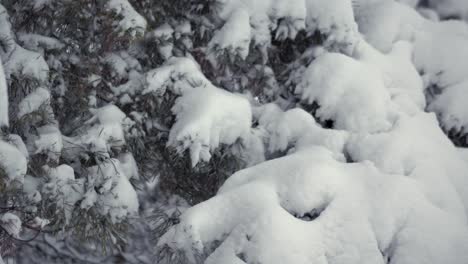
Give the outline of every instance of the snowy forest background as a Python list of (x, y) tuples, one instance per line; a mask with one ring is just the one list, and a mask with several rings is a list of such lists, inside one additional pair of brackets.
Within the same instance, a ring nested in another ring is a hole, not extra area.
[(468, 0), (43, 0), (0, 0), (0, 225), (0, 263), (91, 263), (324, 264), (468, 264), (468, 113)]

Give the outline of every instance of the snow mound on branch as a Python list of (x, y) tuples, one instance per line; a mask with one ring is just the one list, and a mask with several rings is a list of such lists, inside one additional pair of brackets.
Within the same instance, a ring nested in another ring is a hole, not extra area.
[(8, 57), (8, 59), (4, 60), (4, 65), (6, 73), (8, 77), (12, 75), (22, 75), (29, 78), (35, 79), (43, 83), (47, 82), (49, 74), (49, 67), (44, 59), (41, 54), (25, 49), (15, 43), (15, 46), (11, 53)]
[(348, 135), (345, 131), (330, 130), (321, 128), (310, 114), (299, 108), (294, 108), (284, 112), (276, 104), (269, 104), (263, 106), (256, 110), (258, 117), (259, 127), (264, 128), (267, 132), (268, 146), (270, 152), (280, 151), (284, 151), (293, 145), (297, 150), (312, 145), (317, 145), (325, 147), (334, 153), (335, 157), (340, 159), (344, 159), (343, 154), (343, 149)]
[(181, 95), (185, 91), (194, 87), (195, 86), (212, 85), (208, 79), (202, 73), (198, 64), (193, 60), (189, 58), (182, 58), (172, 57), (164, 65), (146, 73), (146, 79), (147, 87), (143, 92), (143, 94), (154, 93), (161, 95), (165, 93), (168, 88), (177, 95)]
[(429, 104), (427, 110), (436, 112), (442, 125), (447, 132), (453, 130), (464, 133), (468, 132), (468, 109), (466, 101), (466, 98), (468, 98), (468, 78), (467, 81), (447, 87)]
[[(423, 75), (424, 83), (424, 88), (428, 88), (426, 92), (428, 110), (436, 112), (445, 131), (463, 132), (468, 122), (465, 111), (461, 107), (464, 95), (468, 94), (466, 71), (468, 67), (468, 24), (462, 21), (453, 20), (443, 21), (430, 21), (425, 19), (409, 6), (392, 1), (377, 1), (370, 3), (358, 5), (355, 9), (360, 31), (368, 42), (380, 51), (393, 53), (390, 47), (398, 45), (397, 40), (408, 40), (413, 42), (412, 60), (418, 71)], [(416, 104), (420, 110), (424, 104), (419, 89), (413, 89), (409, 98), (407, 93), (394, 100), (408, 113), (418, 109), (409, 110), (411, 98)], [(394, 72), (404, 73), (408, 69), (415, 72), (401, 62), (391, 61), (390, 66), (386, 68)], [(412, 87), (417, 87), (416, 82), (413, 82)], [(421, 97), (416, 102), (416, 96)], [(455, 100), (455, 93), (459, 99)]]
[(20, 119), (26, 115), (30, 114), (38, 110), (41, 106), (50, 101), (50, 92), (44, 88), (40, 87), (34, 91), (26, 96), (20, 103), (19, 106), (19, 110), (17, 114), (18, 119)]
[(238, 0), (219, 0), (220, 8), (219, 13), (220, 17), (226, 20), (231, 14), (240, 8), (242, 8), (249, 12), (251, 16), (261, 16), (270, 15), (275, 18), (289, 18), (293, 20), (301, 20), (304, 22), (306, 14), (304, 0), (294, 0), (290, 1), (280, 0), (264, 0), (260, 1)]
[(94, 116), (85, 123), (91, 125), (87, 130), (87, 131), (78, 137), (78, 141), (82, 144), (89, 144), (93, 146), (92, 148), (99, 153), (105, 153), (106, 156), (111, 147), (119, 147), (125, 144), (126, 140), (124, 134), (127, 128), (131, 126), (133, 122), (115, 105), (111, 104), (95, 109), (90, 109), (90, 111)]
[(109, 215), (113, 224), (118, 222), (130, 215), (135, 215), (138, 211), (139, 204), (136, 192), (129, 181), (123, 170), (119, 161), (115, 159), (108, 159), (95, 166), (88, 168), (88, 175), (87, 190), (81, 203), (81, 208), (86, 209), (93, 207), (102, 215)]
[(18, 38), (19, 40), (26, 49), (32, 50), (38, 52), (42, 54), (46, 51), (53, 50), (57, 50), (61, 49), (65, 47), (65, 45), (55, 38), (39, 35), (37, 34), (21, 33)]
[(395, 103), (400, 106), (401, 110), (409, 114), (412, 114), (424, 110), (426, 103), (424, 92), (423, 82), (418, 72), (412, 62), (413, 45), (406, 41), (399, 41), (394, 43), (391, 51), (387, 54), (383, 54), (371, 46), (365, 41), (360, 41), (353, 55), (359, 61), (367, 63), (371, 66), (379, 70), (385, 85)]
[(363, 34), (366, 41), (370, 43), (374, 47), (383, 52), (388, 52), (392, 47), (393, 43), (399, 40), (412, 40), (415, 33), (422, 29), (424, 24), (424, 19), (412, 8), (404, 4), (396, 2), (392, 0), (393, 1), (370, 1), (367, 3), (363, 3), (366, 1), (357, 1), (362, 3), (355, 5), (355, 11), (356, 21), (359, 28), (359, 32)]
[[(319, 147), (312, 147), (287, 156), (266, 162), (238, 172), (229, 178), (216, 196), (185, 211), (179, 224), (173, 227), (161, 238), (157, 245), (186, 250), (189, 263), (195, 263), (195, 255), (208, 250), (207, 264), (224, 263), (259, 263), (280, 264), (287, 263), (304, 264), (308, 263), (363, 264), (387, 263), (389, 259), (398, 264), (431, 263), (463, 263), (467, 259), (468, 233), (465, 223), (433, 206), (420, 191), (416, 182), (406, 177), (382, 174), (368, 163), (348, 164), (337, 162), (327, 150)], [(208, 249), (217, 244), (212, 252)]]
[(83, 179), (75, 180), (74, 169), (67, 165), (61, 165), (55, 168), (51, 168), (47, 166), (42, 169), (47, 173), (48, 181), (42, 186), (42, 191), (47, 197), (47, 198), (52, 200), (57, 207), (63, 211), (66, 224), (70, 223), (72, 213), (78, 201), (83, 198), (84, 188)]
[(116, 106), (112, 104), (110, 104), (100, 108), (94, 109), (90, 109), (90, 112), (93, 114), (93, 118), (87, 121), (87, 123), (91, 123), (97, 121), (101, 124), (109, 124), (118, 123), (123, 124), (125, 119), (127, 118), (125, 114)]
[(0, 140), (0, 169), (6, 173), (7, 178), (3, 179), (7, 184), (13, 181), (17, 181), (23, 184), (24, 177), (27, 171), (27, 160), (25, 156), (18, 149), (12, 145), (4, 141)]
[(116, 53), (109, 53), (102, 59), (110, 68), (111, 72), (113, 78), (117, 78), (124, 79), (128, 78), (130, 73), (134, 70), (141, 71), (141, 66), (139, 62), (125, 51), (123, 51)]
[(7, 126), (9, 125), (8, 104), (8, 89), (5, 74), (4, 72), (2, 60), (0, 58), (0, 127)]
[(15, 238), (19, 238), (20, 236), (19, 235), (22, 229), (22, 222), (18, 216), (14, 214), (10, 213), (6, 213), (1, 216), (0, 221), (0, 225), (4, 231), (5, 231), (11, 236)]
[(414, 62), (417, 67), (425, 76), (428, 98), (428, 110), (436, 113), (443, 127), (447, 131), (462, 132), (466, 131), (468, 123), (468, 113), (466, 109), (465, 99), (468, 94), (468, 79), (467, 75), (468, 63), (468, 36), (453, 34), (420, 33), (415, 41)]
[(249, 48), (251, 39), (251, 26), (249, 22), (249, 13), (244, 9), (239, 8), (233, 11), (221, 29), (216, 32), (214, 36), (211, 40), (208, 46), (211, 52), (216, 52), (217, 49), (225, 49), (229, 50), (233, 53), (239, 55), (242, 59), (246, 58), (249, 52)]
[(249, 101), (242, 97), (214, 87), (198, 87), (187, 91), (177, 100), (172, 110), (176, 117), (176, 122), (172, 127), (169, 136), (168, 145), (176, 148), (179, 153), (189, 149), (193, 167), (200, 161), (208, 161), (211, 157), (210, 151), (215, 149), (221, 144), (231, 145), (239, 139), (245, 139), (249, 136), (252, 120), (252, 112)]
[(393, 111), (390, 96), (381, 77), (380, 72), (367, 64), (341, 54), (335, 53), (325, 53), (312, 62), (308, 67), (301, 82), (296, 88), (296, 93), (301, 95), (302, 100), (311, 104), (315, 102), (320, 106), (315, 115), (323, 120), (333, 120), (335, 128), (357, 132), (361, 131), (370, 132), (385, 131), (391, 127)]
[(137, 163), (133, 155), (129, 152), (127, 153), (123, 153), (118, 156), (118, 159), (121, 165), (121, 167), (125, 175), (129, 180), (133, 178), (134, 179), (139, 179), (139, 175)]
[(47, 155), (49, 160), (56, 161), (58, 162), (60, 157), (63, 146), (62, 135), (60, 131), (57, 127), (50, 125), (45, 126), (38, 128), (39, 137), (35, 140), (34, 144), (36, 149), (34, 154), (42, 153)]
[(112, 148), (120, 148), (126, 144), (125, 134), (130, 128), (134, 124), (132, 120), (127, 117), (117, 106), (110, 104), (99, 108), (89, 110), (94, 116), (85, 122), (86, 126), (79, 130), (77, 134), (72, 137), (64, 137), (63, 144), (64, 142), (63, 154), (66, 159), (74, 160), (77, 156), (84, 155), (89, 158), (88, 153), (92, 153), (99, 161), (110, 158), (110, 155)]
[(457, 35), (442, 35), (427, 33), (420, 33), (416, 39), (414, 49), (414, 62), (419, 71), (422, 72), (429, 81), (429, 85), (436, 85), (442, 88), (461, 82), (468, 79), (466, 75), (468, 67), (468, 61), (463, 58), (468, 58), (468, 37), (465, 37)]
[(132, 36), (143, 35), (145, 31), (147, 26), (147, 22), (145, 18), (139, 14), (127, 0), (109, 0), (106, 7), (108, 11), (112, 11), (121, 16), (122, 18), (118, 24), (119, 28), (122, 32), (120, 33), (130, 33)]
[[(287, 38), (294, 39), (299, 31), (305, 29), (310, 35), (318, 31), (327, 37), (326, 45), (350, 53), (356, 40), (359, 36), (356, 23), (355, 24), (351, 2), (347, 0), (296, 0), (292, 1), (280, 0), (253, 1), (239, 0), (220, 0), (219, 16), (226, 21), (227, 25), (232, 24), (237, 21), (240, 15), (244, 16), (249, 15), (251, 24), (254, 28), (249, 25), (242, 26), (234, 31), (238, 35), (242, 35), (243, 43), (234, 43), (239, 47), (245, 47), (247, 43), (247, 34), (251, 31), (248, 41), (255, 40), (255, 43), (263, 45), (269, 43), (268, 37), (271, 30), (276, 31), (275, 38), (281, 40)], [(219, 45), (227, 47), (234, 42), (231, 38), (222, 38), (229, 41), (224, 42), (225, 45)], [(219, 32), (226, 32), (228, 28), (224, 28)], [(244, 18), (244, 21), (249, 21), (249, 19)], [(214, 37), (219, 40), (219, 35)], [(242, 52), (242, 56), (247, 55)]]
[(306, 19), (307, 31), (311, 33), (318, 31), (328, 37), (324, 45), (329, 46), (338, 45), (338, 48), (348, 54), (352, 53), (355, 44), (359, 39), (358, 27), (355, 21), (352, 5), (350, 0), (306, 0), (307, 15)]
[(25, 144), (20, 136), (15, 134), (10, 134), (4, 138), (7, 142), (17, 148), (24, 156), (28, 161), (29, 159), (29, 153)]
[(173, 37), (174, 31), (174, 29), (168, 24), (166, 23), (156, 28), (155, 30), (151, 31), (151, 36), (157, 39), (160, 39), (167, 40)]
[(3, 49), (0, 49), (0, 55), (2, 56), (2, 60), (6, 60), (7, 56), (16, 45), (14, 35), (11, 29), (10, 16), (9, 18), (8, 12), (4, 6), (0, 4), (0, 37)]
[(413, 178), (420, 183), (422, 189), (430, 201), (438, 207), (466, 221), (465, 209), (468, 213), (468, 168), (466, 163), (462, 161), (454, 146), (441, 130), (434, 115), (421, 112), (411, 117), (401, 115), (391, 132), (372, 135), (364, 135), (351, 137), (347, 146), (347, 151), (354, 161), (370, 160), (383, 172), (404, 175)]

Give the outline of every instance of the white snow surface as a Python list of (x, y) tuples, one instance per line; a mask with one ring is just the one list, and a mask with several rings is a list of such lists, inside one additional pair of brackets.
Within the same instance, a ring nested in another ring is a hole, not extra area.
[(189, 58), (172, 57), (164, 65), (146, 73), (146, 79), (147, 87), (143, 92), (143, 94), (154, 93), (161, 95), (165, 93), (168, 88), (177, 95), (181, 95), (187, 90), (193, 88), (193, 86), (212, 85), (208, 79), (201, 73), (200, 66), (193, 60)]
[(122, 168), (118, 159), (108, 159), (95, 166), (88, 168), (88, 177), (87, 188), (84, 199), (81, 203), (81, 208), (88, 209), (95, 206), (97, 210), (101, 215), (109, 215), (112, 222), (117, 223), (129, 216), (135, 215), (138, 211), (139, 204), (136, 192), (129, 181)]
[(18, 216), (12, 213), (7, 212), (9, 213), (4, 213), (0, 218), (0, 224), (3, 229), (4, 230), (10, 235), (15, 238), (19, 238), (20, 237), (20, 233), (22, 229), (22, 222)]
[[(409, 5), (389, 0), (355, 0), (354, 9), (356, 20), (364, 39), (378, 50), (385, 53), (393, 53), (392, 47), (400, 40), (405, 40), (413, 43), (412, 60), (418, 71), (423, 75), (424, 87), (430, 89), (427, 103), (429, 106), (428, 110), (436, 112), (445, 131), (463, 132), (468, 122), (465, 111), (462, 107), (462, 99), (455, 100), (455, 94), (459, 99), (468, 94), (466, 71), (468, 67), (468, 25), (465, 21), (452, 19), (439, 21), (438, 15), (433, 13), (427, 8), (423, 10), (422, 15), (415, 10)], [(440, 10), (438, 8), (457, 8), (458, 16), (462, 16), (466, 1), (434, 1), (428, 4), (434, 7), (442, 17), (455, 15), (454, 11)], [(408, 97), (400, 97), (399, 104), (405, 104), (406, 111), (414, 112), (414, 106), (412, 110), (407, 108)], [(390, 68), (404, 73), (403, 67), (392, 67)], [(420, 107), (423, 101), (421, 100), (416, 104)]]
[(4, 67), (7, 77), (13, 74), (23, 75), (26, 77), (32, 78), (44, 83), (48, 80), (49, 72), (49, 67), (48, 65), (40, 53), (35, 52), (25, 49), (19, 45), (15, 44), (13, 49), (7, 60), (4, 59)]
[(299, 108), (294, 108), (284, 112), (276, 104), (267, 104), (255, 110), (260, 127), (264, 128), (267, 132), (268, 146), (270, 152), (280, 151), (284, 151), (291, 147), (299, 149), (305, 146), (316, 145), (325, 147), (332, 151), (336, 159), (344, 159), (342, 153), (349, 134), (345, 131), (341, 131), (328, 129), (324, 129), (318, 125), (312, 116), (305, 111)]
[(316, 102), (319, 106), (317, 112), (317, 116), (321, 119), (326, 120), (333, 119), (336, 128), (358, 132), (359, 131), (375, 132), (388, 130), (392, 124), (393, 107), (389, 92), (386, 88), (379, 71), (367, 64), (338, 53), (325, 53), (314, 60), (304, 74), (303, 80), (296, 88), (296, 93), (300, 95), (302, 99), (310, 104)]
[(27, 170), (27, 160), (23, 153), (14, 146), (0, 139), (0, 167), (6, 174), (8, 178), (4, 179), (7, 184), (13, 181), (18, 181), (16, 182), (22, 183), (26, 174)]
[(66, 223), (69, 223), (71, 219), (71, 214), (74, 209), (76, 204), (83, 196), (83, 180), (75, 180), (74, 171), (70, 166), (63, 164), (59, 166), (54, 168), (46, 166), (42, 169), (47, 173), (48, 180), (42, 187), (42, 191), (48, 198), (54, 201), (58, 208), (61, 209), (64, 215)]
[(434, 205), (466, 221), (465, 213), (468, 212), (468, 168), (456, 151), (455, 147), (442, 132), (434, 115), (422, 112), (411, 117), (402, 115), (391, 132), (372, 135), (358, 135), (350, 139), (347, 146), (347, 151), (355, 161), (372, 161), (376, 167), (387, 173), (405, 175), (418, 181), (427, 197)]
[(108, 0), (107, 5), (107, 9), (114, 12), (122, 17), (118, 25), (122, 33), (129, 32), (133, 36), (139, 35), (143, 35), (146, 30), (147, 22), (145, 18), (139, 14), (127, 0)]
[(210, 52), (214, 52), (216, 48), (225, 49), (231, 50), (232, 53), (239, 55), (242, 59), (246, 58), (249, 52), (250, 43), (251, 39), (251, 26), (249, 20), (249, 13), (244, 9), (240, 8), (233, 11), (221, 29), (216, 32), (211, 40), (209, 44), (209, 48), (214, 50)]
[(266, 162), (238, 172), (229, 178), (214, 198), (190, 208), (182, 215), (181, 223), (170, 229), (160, 240), (158, 244), (188, 251), (188, 259), (194, 261), (194, 253), (201, 252), (215, 240), (221, 243), (204, 263), (268, 263), (272, 264), (295, 263), (369, 264), (384, 263), (391, 257), (392, 262), (401, 264), (426, 263), (463, 263), (467, 258), (468, 234), (466, 223), (428, 202), (417, 183), (408, 177), (381, 173), (369, 162), (351, 164), (341, 163), (333, 159), (331, 152), (321, 147), (311, 147), (284, 157)]
[(19, 119), (38, 110), (41, 106), (50, 101), (50, 92), (46, 89), (42, 87), (39, 87), (34, 91), (29, 94), (20, 102), (19, 106), (19, 110), (17, 114), (18, 119)]
[[(296, 73), (297, 85), (294, 89), (304, 105), (318, 104), (315, 115), (320, 121), (333, 120), (333, 129), (323, 129), (309, 112), (286, 103), (279, 102), (252, 107), (252, 118), (257, 125), (254, 129), (246, 122), (245, 130), (250, 132), (251, 137), (264, 142), (267, 152), (263, 158), (288, 153), (277, 159), (249, 164), (254, 166), (233, 174), (221, 188), (216, 196), (185, 211), (181, 217), (181, 222), (170, 229), (159, 241), (159, 245), (185, 251), (189, 263), (196, 263), (196, 256), (208, 252), (207, 264), (230, 263), (329, 263), (333, 264), (366, 263), (430, 264), (465, 263), (468, 258), (468, 164), (465, 151), (457, 150), (442, 130), (464, 131), (468, 125), (468, 112), (464, 102), (468, 94), (468, 84), (466, 74), (468, 54), (468, 23), (456, 20), (438, 21), (438, 15), (425, 11), (429, 21), (413, 9), (418, 1), (368, 0), (344, 1), (324, 1), (306, 0), (303, 16), (297, 13), (289, 21), (306, 21), (306, 31), (313, 26), (315, 16), (324, 28), (319, 30), (345, 45), (336, 49), (325, 42), (325, 48), (315, 54), (311, 63)], [(172, 59), (166, 65), (147, 74), (148, 92), (164, 93), (169, 89), (180, 96), (174, 108), (178, 124), (171, 129), (171, 134), (183, 124), (188, 127), (187, 140), (179, 142), (181, 152), (194, 146), (197, 154), (191, 161), (209, 160), (212, 142), (206, 135), (216, 134), (223, 125), (211, 125), (215, 117), (231, 111), (211, 103), (211, 97), (201, 92), (218, 91), (200, 72), (198, 65), (189, 59)], [(271, 6), (278, 4), (277, 14), (281, 14), (283, 1), (248, 1), (222, 0), (219, 16), (227, 23), (234, 12), (247, 12), (253, 26), (250, 34), (262, 37), (261, 30), (269, 31), (274, 18)], [(216, 95), (220, 102), (234, 94)], [(283, 31), (278, 38), (295, 37)], [(177, 106), (185, 101), (185, 115)], [(361, 35), (354, 32), (356, 21)], [(181, 116), (188, 116), (184, 122), (180, 121)]]
[[(319, 31), (327, 37), (327, 45), (333, 46), (348, 53), (352, 52), (353, 46), (359, 36), (356, 24), (354, 20), (352, 5), (350, 0), (296, 0), (292, 1), (282, 0), (266, 0), (258, 1), (236, 0), (219, 0), (219, 16), (226, 21), (227, 25), (231, 24), (238, 20), (240, 15), (244, 16), (249, 15), (251, 24), (255, 29), (249, 29), (246, 24), (235, 29), (233, 35), (241, 35), (243, 38), (235, 39), (236, 43), (242, 39), (244, 44), (248, 42), (246, 39), (248, 32), (252, 32), (251, 37), (258, 44), (268, 44), (267, 37), (271, 29), (277, 29), (275, 38), (280, 39), (290, 38), (294, 39), (299, 31), (305, 29), (310, 34)], [(227, 38), (223, 37), (226, 44), (234, 42), (231, 37)], [(218, 40), (221, 37), (215, 35)], [(227, 31), (227, 28), (221, 31)], [(282, 19), (281, 23), (277, 22)]]
[(168, 145), (176, 148), (179, 154), (189, 148), (193, 167), (200, 161), (208, 161), (211, 157), (210, 151), (216, 149), (222, 144), (230, 145), (234, 143), (239, 139), (245, 139), (249, 136), (252, 120), (252, 111), (248, 100), (242, 97), (217, 88), (216, 87), (199, 87), (186, 91), (182, 96), (178, 98), (172, 110), (176, 117), (176, 121), (171, 130), (169, 136)]
[(45, 51), (62, 49), (65, 45), (58, 40), (54, 38), (40, 35), (36, 34), (24, 33), (20, 33), (18, 37), (19, 40), (23, 45), (26, 49), (32, 50), (34, 51), (43, 53)]
[(51, 161), (57, 161), (58, 163), (60, 157), (63, 146), (62, 135), (60, 131), (57, 127), (50, 125), (45, 126), (38, 128), (39, 137), (34, 141), (35, 149), (35, 154), (40, 153), (46, 154)]

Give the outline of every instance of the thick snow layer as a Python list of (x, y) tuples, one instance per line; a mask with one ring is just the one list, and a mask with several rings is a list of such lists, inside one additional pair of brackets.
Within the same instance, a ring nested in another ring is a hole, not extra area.
[(249, 14), (244, 8), (239, 8), (232, 12), (222, 28), (215, 33), (209, 44), (209, 48), (214, 52), (218, 49), (228, 49), (231, 53), (239, 55), (241, 58), (245, 59), (249, 53), (249, 49), (251, 38), (251, 26), (249, 20)]
[(15, 238), (19, 238), (20, 233), (22, 229), (22, 222), (18, 216), (12, 213), (4, 213), (0, 218), (0, 224), (4, 231), (5, 231), (10, 235)]
[(358, 28), (354, 18), (353, 8), (350, 0), (306, 0), (307, 15), (306, 19), (307, 31), (311, 32), (317, 30), (328, 36), (325, 45), (328, 46), (332, 46), (338, 44), (340, 49), (347, 53), (351, 53), (355, 44), (359, 39)]
[(468, 165), (462, 161), (454, 146), (441, 130), (434, 115), (421, 112), (413, 117), (401, 116), (391, 132), (372, 135), (362, 135), (351, 138), (347, 146), (347, 151), (354, 161), (370, 160), (380, 169), (385, 172), (403, 175), (413, 178), (419, 182), (422, 189), (430, 201), (438, 207), (466, 221), (465, 209), (468, 213)]
[(347, 164), (338, 162), (331, 157), (331, 153), (321, 147), (311, 147), (288, 156), (265, 162), (257, 166), (238, 172), (228, 179), (215, 197), (186, 210), (179, 224), (169, 230), (160, 240), (158, 244), (188, 251), (189, 263), (195, 263), (193, 254), (198, 254), (216, 244), (205, 263), (267, 263), (271, 264), (296, 263), (371, 264), (392, 262), (402, 264), (427, 263), (464, 263), (468, 257), (468, 233), (466, 223), (435, 207), (427, 200), (414, 180), (400, 176), (383, 174), (368, 163)]
[(301, 109), (296, 108), (283, 112), (279, 107), (274, 104), (267, 104), (255, 110), (257, 113), (259, 126), (263, 128), (267, 131), (268, 146), (270, 152), (280, 151), (284, 151), (293, 146), (297, 149), (312, 145), (316, 145), (325, 147), (334, 153), (336, 158), (345, 159), (342, 155), (344, 146), (346, 142), (348, 134), (344, 131), (330, 130), (321, 128), (310, 114)]
[(358, 132), (359, 131), (370, 132), (383, 131), (391, 128), (393, 111), (389, 92), (386, 88), (379, 71), (367, 64), (341, 54), (335, 53), (325, 53), (312, 62), (304, 74), (303, 80), (296, 88), (296, 92), (301, 96), (302, 100), (311, 104), (315, 101), (319, 106), (316, 115), (323, 120), (333, 120), (335, 128)]
[(414, 50), (414, 62), (418, 69), (430, 80), (430, 84), (434, 84), (442, 88), (461, 82), (467, 79), (466, 70), (468, 67), (468, 61), (460, 58), (468, 58), (468, 37), (466, 37), (455, 35), (442, 35), (426, 33), (420, 33), (416, 39)]
[(360, 41), (353, 56), (361, 61), (369, 64), (369, 66), (379, 70), (385, 85), (391, 95), (393, 101), (400, 106), (401, 110), (407, 113), (412, 114), (416, 112), (424, 110), (426, 103), (424, 92), (423, 82), (418, 72), (412, 62), (412, 58), (413, 48), (412, 44), (406, 41), (399, 41), (394, 43), (391, 50), (388, 54), (383, 54), (364, 41)]
[(25, 156), (18, 149), (12, 145), (4, 141), (0, 140), (0, 167), (6, 174), (8, 178), (4, 179), (8, 184), (13, 181), (17, 181), (22, 183), (25, 175), (27, 171), (27, 160)]
[(215, 149), (221, 144), (232, 145), (236, 140), (246, 138), (250, 131), (252, 120), (252, 113), (249, 101), (242, 97), (214, 87), (198, 87), (187, 91), (177, 100), (172, 110), (176, 117), (176, 122), (171, 129), (168, 142), (168, 146), (174, 147), (181, 153), (189, 148), (193, 167), (200, 161), (208, 161), (211, 157), (210, 151)]
[(13, 74), (14, 75), (22, 75), (26, 77), (35, 79), (43, 83), (47, 81), (49, 74), (49, 67), (44, 59), (41, 54), (25, 49), (15, 43), (14, 49), (11, 52), (11, 53), (6, 60), (4, 58), (4, 66), (6, 74), (8, 77)]
[(451, 131), (468, 132), (468, 106), (466, 100), (468, 97), (468, 77), (467, 80), (458, 84), (453, 85), (446, 88), (429, 104), (427, 110), (436, 112), (442, 125), (446, 131)]
[(418, 69), (424, 76), (426, 87), (434, 88), (435, 92), (429, 97), (428, 106), (428, 110), (436, 112), (445, 130), (465, 131), (468, 123), (468, 113), (463, 99), (468, 95), (468, 78), (466, 74), (468, 67), (468, 25), (458, 26), (458, 27), (450, 25), (461, 25), (448, 21), (446, 22), (434, 23), (430, 31), (421, 32), (417, 35), (414, 46), (414, 62)]
[[(468, 122), (463, 107), (462, 99), (455, 103), (455, 94), (461, 99), (468, 89), (463, 83), (467, 81), (466, 72), (468, 59), (468, 24), (462, 21), (453, 20), (441, 21), (431, 21), (424, 18), (409, 6), (392, 1), (356, 1), (361, 3), (355, 5), (355, 12), (360, 31), (364, 36), (365, 40), (379, 50), (390, 54), (386, 56), (388, 62), (375, 64), (384, 74), (384, 79), (395, 102), (404, 111), (411, 114), (425, 107), (425, 101), (420, 90), (421, 85), (414, 70), (407, 59), (397, 61), (393, 55), (396, 49), (405, 50), (405, 44), (400, 44), (399, 40), (408, 40), (413, 42), (412, 60), (418, 71), (423, 75), (424, 83), (424, 88), (430, 87), (428, 99), (429, 110), (437, 113), (444, 128), (448, 131), (452, 130), (461, 131)], [(370, 52), (375, 54), (370, 57), (384, 57), (374, 52)], [(393, 82), (399, 79), (394, 76), (399, 76), (400, 82)], [(449, 88), (454, 86), (456, 87), (449, 92)], [(354, 54), (358, 58), (363, 56)], [(440, 94), (445, 95), (439, 99)], [(402, 84), (401, 80), (406, 80)]]
[(3, 140), (5, 140), (9, 143), (14, 146), (23, 154), (26, 159), (29, 159), (29, 153), (26, 146), (24, 142), (20, 136), (15, 134), (10, 134)]
[(161, 95), (165, 93), (168, 88), (176, 94), (180, 95), (185, 91), (192, 88), (196, 85), (200, 86), (205, 84), (212, 85), (201, 72), (200, 67), (195, 61), (189, 58), (179, 58), (173, 57), (167, 61), (164, 65), (146, 73), (146, 79), (147, 87), (143, 92), (143, 94), (152, 93), (160, 94)]
[(8, 89), (5, 74), (3, 68), (2, 60), (0, 58), (0, 127), (7, 126), (9, 125), (9, 119), (8, 106), (9, 108), (8, 99)]
[(238, 0), (220, 0), (221, 7), (219, 14), (223, 19), (227, 20), (230, 15), (238, 9), (242, 8), (249, 12), (251, 16), (258, 16), (269, 15), (275, 18), (289, 18), (292, 20), (301, 20), (304, 22), (306, 14), (304, 0), (294, 0), (290, 1), (282, 0), (264, 0), (260, 1)]
[(248, 29), (247, 26), (243, 26), (241, 31), (236, 29), (236, 33), (243, 33), (244, 38), (250, 30), (253, 33), (250, 38), (255, 40), (255, 44), (269, 44), (268, 37), (270, 29), (276, 30), (276, 38), (279, 39), (289, 38), (294, 39), (297, 33), (304, 28), (311, 34), (318, 30), (327, 37), (327, 44), (351, 53), (355, 41), (358, 39), (357, 26), (354, 19), (351, 1), (347, 0), (296, 0), (292, 1), (282, 0), (247, 1), (248, 0), (223, 0), (218, 2), (220, 3), (219, 13), (220, 17), (226, 21), (233, 21), (238, 15), (233, 18), (233, 14), (240, 12), (243, 14), (249, 13), (251, 24), (255, 29)]
[(123, 124), (126, 118), (126, 115), (116, 106), (112, 104), (110, 104), (97, 109), (90, 109), (90, 111), (93, 115), (93, 118), (86, 122), (91, 123), (97, 121), (101, 124), (109, 124), (116, 123)]
[(68, 139), (72, 144), (80, 145), (92, 152), (108, 158), (111, 147), (120, 147), (124, 145), (126, 141), (125, 136), (125, 132), (133, 123), (118, 107), (112, 104), (111, 104), (95, 109), (90, 109), (90, 111), (94, 116), (85, 122), (88, 126), (76, 136)]
[(20, 103), (19, 105), (19, 109), (17, 115), (18, 119), (20, 119), (24, 116), (28, 114), (32, 113), (36, 111), (43, 105), (46, 103), (49, 103), (50, 99), (50, 92), (44, 88), (40, 87), (34, 91), (26, 96)]
[(462, 159), (466, 161), (468, 164), (468, 148), (457, 148), (458, 151)]
[(412, 40), (414, 34), (422, 28), (424, 24), (424, 19), (412, 8), (404, 4), (391, 0), (389, 1), (366, 1), (357, 1), (362, 3), (355, 5), (355, 10), (354, 10), (359, 29), (359, 31), (363, 34), (366, 41), (379, 50), (387, 53), (392, 47), (393, 43), (399, 40)]
[(139, 35), (143, 35), (145, 31), (147, 26), (147, 22), (145, 18), (139, 14), (127, 0), (109, 0), (107, 3), (107, 9), (114, 12), (122, 17), (118, 25), (123, 34), (127, 32), (134, 36)]

